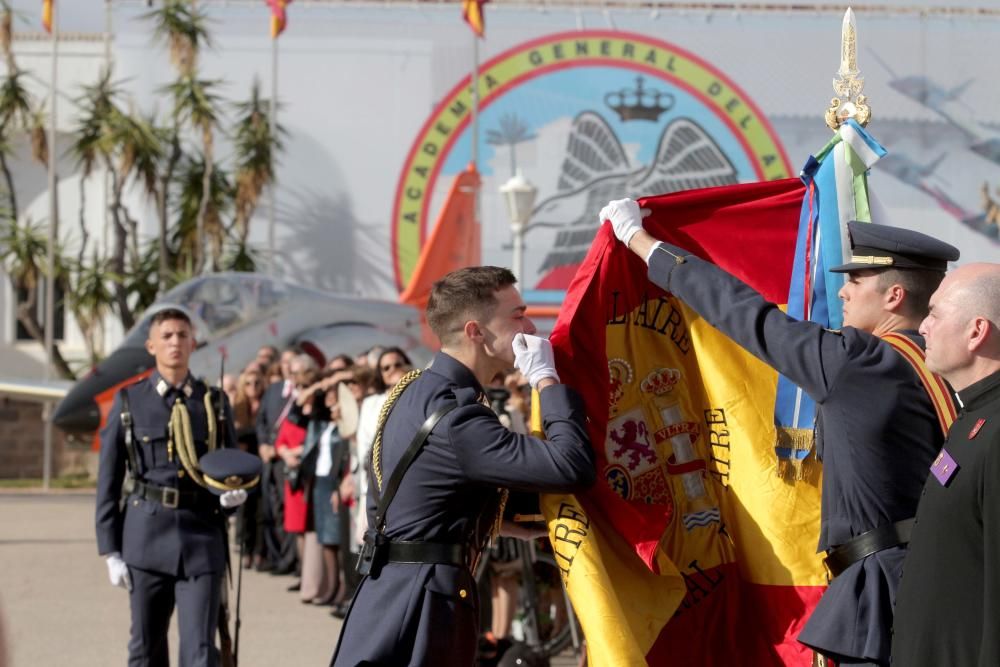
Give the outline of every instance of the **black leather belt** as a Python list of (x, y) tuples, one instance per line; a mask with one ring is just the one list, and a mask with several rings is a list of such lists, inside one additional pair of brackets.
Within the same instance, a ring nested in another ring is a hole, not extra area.
[(891, 524), (887, 524), (861, 534), (842, 544), (828, 550), (825, 562), (834, 577), (838, 576), (852, 564), (868, 556), (883, 550), (908, 543), (915, 519), (911, 518)]
[(206, 497), (206, 493), (195, 491), (186, 491), (175, 488), (156, 485), (138, 480), (133, 480), (131, 494), (147, 500), (159, 503), (165, 507), (173, 509), (180, 508), (190, 509), (209, 506), (214, 498), (210, 496)]
[(388, 545), (387, 560), (391, 562), (406, 563), (423, 563), (446, 564), (461, 566), (466, 565), (466, 547), (460, 544), (408, 541), (391, 541)]

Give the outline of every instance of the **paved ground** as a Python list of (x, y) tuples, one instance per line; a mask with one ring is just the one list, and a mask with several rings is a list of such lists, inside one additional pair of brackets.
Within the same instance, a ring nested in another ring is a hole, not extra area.
[[(97, 554), (93, 528), (93, 493), (33, 493), (0, 491), (0, 606), (8, 647), (8, 667), (30, 667), (42, 665), (71, 665), (75, 667), (102, 667), (125, 664), (129, 621), (127, 593), (109, 585), (105, 563)], [(291, 579), (244, 571), (243, 584), (243, 622), (240, 640), (241, 667), (252, 667), (285, 664), (300, 666), (327, 665), (340, 632), (340, 621), (329, 616), (328, 609), (302, 605), (295, 594), (285, 591)], [(553, 667), (576, 664), (568, 655), (553, 662)], [(171, 655), (176, 657), (176, 630), (171, 628)]]

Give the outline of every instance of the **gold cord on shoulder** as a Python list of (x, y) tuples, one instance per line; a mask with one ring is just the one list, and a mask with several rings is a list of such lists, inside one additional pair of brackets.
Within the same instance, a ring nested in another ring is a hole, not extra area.
[(389, 414), (398, 398), (410, 383), (422, 374), (420, 369), (414, 369), (409, 372), (393, 387), (382, 406), (378, 418), (375, 438), (372, 449), (372, 468), (379, 491), (382, 492), (383, 482), (381, 467), (381, 450), (383, 430)]
[[(177, 452), (182, 468), (191, 479), (200, 486), (208, 488), (210, 485), (198, 466), (198, 460), (189, 411), (179, 395), (175, 400), (171, 413), (169, 425), (168, 458), (172, 460), (174, 449)], [(208, 435), (207, 442), (208, 451), (215, 451), (217, 444), (217, 426), (215, 422), (215, 416), (212, 405), (210, 391), (206, 391), (204, 399), (205, 405)]]

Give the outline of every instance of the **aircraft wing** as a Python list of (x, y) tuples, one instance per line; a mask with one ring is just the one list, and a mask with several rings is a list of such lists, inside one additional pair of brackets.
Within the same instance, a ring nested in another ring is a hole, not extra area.
[(38, 381), (0, 378), (0, 396), (9, 397), (36, 402), (58, 401), (66, 396), (73, 384), (72, 382), (56, 380), (48, 381)]

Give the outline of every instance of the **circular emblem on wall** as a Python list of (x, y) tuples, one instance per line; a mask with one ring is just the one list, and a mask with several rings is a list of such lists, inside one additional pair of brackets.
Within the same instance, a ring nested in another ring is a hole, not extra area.
[[(669, 43), (640, 34), (604, 31), (579, 31), (546, 36), (511, 48), (484, 63), (479, 69), (478, 170), (482, 178), (480, 211), (483, 263), (510, 265), (510, 225), (497, 189), (519, 170), (539, 190), (525, 238), (523, 287), (552, 291), (552, 302), (557, 301), (589, 247), (597, 227), (597, 213), (608, 199), (788, 177), (790, 173), (787, 156), (770, 124), (747, 94), (723, 73), (694, 54)], [(455, 177), (467, 169), (473, 152), (471, 77), (464, 78), (443, 99), (423, 125), (408, 154), (399, 178), (394, 203), (391, 240), (396, 285), (401, 290), (407, 285), (425, 239)]]

